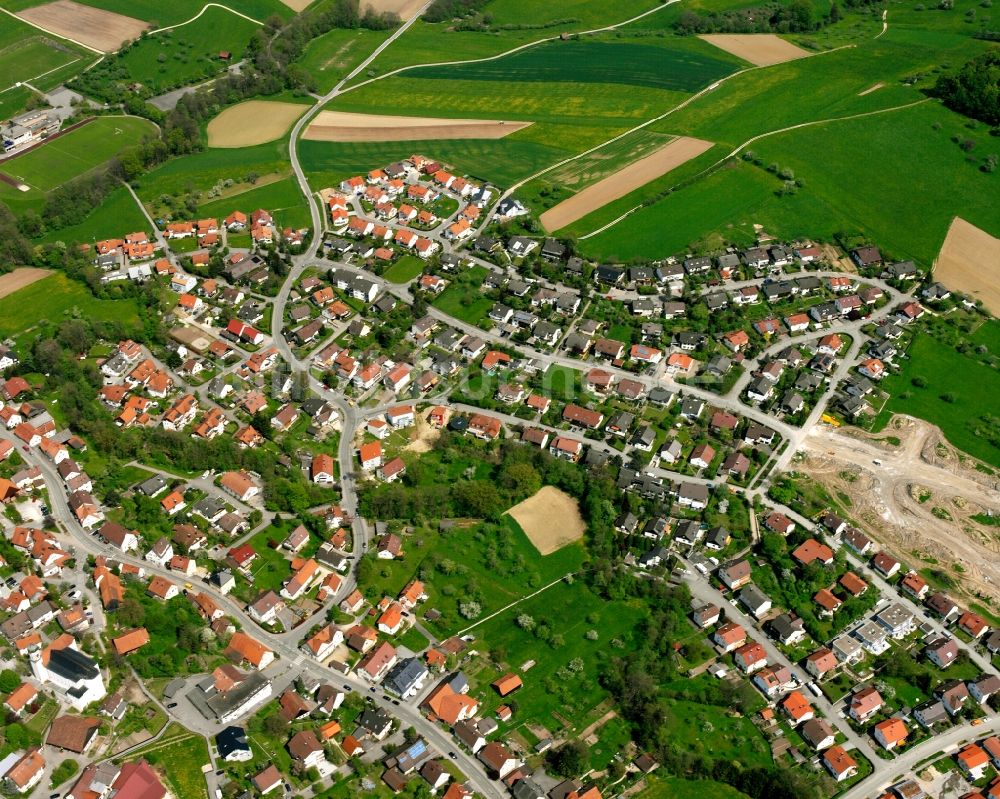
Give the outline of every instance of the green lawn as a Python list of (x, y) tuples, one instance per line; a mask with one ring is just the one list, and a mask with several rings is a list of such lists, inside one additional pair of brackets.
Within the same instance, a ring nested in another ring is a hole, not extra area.
[(199, 19), (181, 27), (144, 37), (117, 56), (118, 66), (126, 71), (130, 78), (157, 92), (200, 81), (225, 69), (227, 64), (219, 59), (218, 53), (223, 50), (231, 51), (233, 63), (242, 59), (250, 40), (258, 28), (256, 24), (219, 7), (209, 7)]
[(175, 796), (187, 799), (200, 799), (207, 796), (207, 789), (202, 767), (210, 762), (206, 739), (186, 730), (178, 724), (172, 722), (162, 738), (133, 754), (135, 758), (143, 757), (165, 778)]
[(436, 308), (454, 317), (471, 324), (477, 324), (486, 317), (493, 305), (493, 301), (480, 294), (479, 287), (482, 281), (487, 275), (488, 271), (485, 267), (475, 266), (468, 270), (469, 281), (461, 284), (454, 282), (432, 303)]
[(655, 776), (646, 778), (648, 787), (640, 793), (636, 795), (636, 799), (746, 799), (746, 795), (725, 784), (708, 780), (688, 780), (677, 777), (660, 778)]
[(419, 276), (423, 271), (426, 264), (422, 259), (416, 256), (409, 255), (405, 255), (383, 272), (383, 277), (387, 280), (394, 283), (401, 284), (407, 283)]
[(248, 542), (257, 553), (257, 557), (250, 567), (254, 577), (254, 584), (250, 589), (250, 595), (255, 596), (268, 590), (278, 592), (291, 574), (291, 564), (280, 549), (267, 546), (270, 539), (280, 544), (293, 527), (285, 523), (277, 525), (272, 525), (254, 536)]
[[(983, 364), (974, 351), (969, 355), (960, 354), (953, 347), (930, 334), (919, 334), (915, 338), (899, 373), (885, 378), (881, 387), (892, 396), (875, 425), (880, 430), (893, 413), (905, 413), (925, 419), (940, 427), (950, 442), (960, 449), (994, 466), (1000, 466), (1000, 430), (995, 415), (996, 397), (1000, 395), (1000, 375), (996, 368)], [(1000, 353), (1000, 322), (994, 320), (984, 324), (976, 336), (996, 358)], [(924, 386), (914, 385), (914, 379), (925, 382)], [(992, 424), (984, 418), (992, 414)]]
[(155, 128), (149, 121), (136, 117), (110, 116), (96, 118), (87, 124), (14, 159), (4, 162), (3, 171), (31, 187), (31, 191), (24, 193), (5, 183), (0, 183), (0, 200), (8, 203), (15, 211), (22, 206), (41, 204), (44, 193), (107, 162), (123, 149), (139, 142), (145, 137), (155, 133)]
[(139, 325), (138, 310), (134, 300), (101, 300), (96, 298), (84, 287), (57, 272), (0, 300), (0, 336), (5, 337), (17, 335), (45, 321), (58, 324), (61, 319), (77, 316), (103, 320), (117, 320), (128, 326)]
[(147, 230), (150, 224), (126, 188), (122, 187), (115, 190), (79, 224), (46, 233), (39, 240), (40, 244), (61, 241), (66, 243), (81, 242), (91, 243), (97, 240), (121, 236), (132, 231)]
[(334, 29), (311, 41), (306, 48), (304, 53), (297, 63), (315, 79), (319, 92), (326, 93), (362, 61), (386, 38), (388, 32), (363, 29)]

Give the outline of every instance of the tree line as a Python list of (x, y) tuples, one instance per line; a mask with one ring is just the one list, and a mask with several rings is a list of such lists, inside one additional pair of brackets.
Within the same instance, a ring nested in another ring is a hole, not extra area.
[(772, 33), (811, 32), (838, 21), (841, 16), (837, 3), (832, 3), (829, 12), (824, 16), (818, 18), (814, 16), (813, 5), (807, 0), (793, 0), (788, 4), (776, 2), (754, 7), (701, 13), (691, 10), (682, 11), (674, 25), (674, 30), (681, 35), (688, 35), (712, 33)]
[(995, 126), (1000, 125), (1000, 48), (993, 48), (964, 64), (956, 74), (942, 75), (937, 79), (932, 94), (942, 99), (946, 106), (957, 112)]

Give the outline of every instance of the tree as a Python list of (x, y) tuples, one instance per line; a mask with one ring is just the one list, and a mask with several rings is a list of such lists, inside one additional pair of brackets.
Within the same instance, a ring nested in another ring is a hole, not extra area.
[(142, 605), (138, 601), (131, 597), (126, 597), (120, 604), (116, 612), (118, 623), (125, 627), (136, 627), (143, 626), (145, 619), (145, 611)]
[(264, 730), (271, 736), (279, 738), (287, 734), (288, 728), (288, 724), (283, 720), (279, 714), (275, 713), (266, 718), (264, 722)]
[(519, 495), (530, 496), (537, 492), (541, 486), (541, 477), (538, 472), (530, 463), (513, 463), (504, 469), (501, 479), (504, 486), (513, 490)]
[(21, 677), (15, 672), (6, 668), (0, 674), (0, 692), (5, 693), (10, 693), (21, 684)]
[(459, 612), (465, 619), (473, 619), (481, 615), (482, 611), (480, 603), (475, 601), (470, 600), (459, 604)]
[(588, 762), (588, 750), (585, 744), (578, 740), (574, 740), (557, 749), (551, 751), (546, 758), (547, 764), (552, 771), (560, 776), (569, 777), (580, 775), (586, 770)]
[(516, 623), (520, 628), (530, 632), (535, 628), (535, 620), (529, 614), (522, 613), (517, 616)]

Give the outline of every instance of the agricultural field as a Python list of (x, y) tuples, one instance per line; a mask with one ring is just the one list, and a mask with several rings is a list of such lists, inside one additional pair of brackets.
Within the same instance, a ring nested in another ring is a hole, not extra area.
[(741, 64), (738, 60), (714, 49), (697, 39), (674, 39), (668, 45), (650, 44), (641, 41), (589, 40), (547, 43), (521, 51), (498, 60), (460, 65), (410, 69), (405, 76), (419, 79), (527, 83), (617, 84), (683, 92), (694, 91), (734, 71)]
[(232, 53), (232, 63), (241, 60), (248, 43), (259, 26), (222, 8), (209, 7), (199, 19), (177, 28), (149, 35), (118, 55), (118, 62), (131, 79), (157, 92), (197, 82), (223, 70), (227, 64), (219, 59), (219, 52), (224, 50)]
[(95, 298), (87, 289), (60, 273), (55, 273), (0, 300), (0, 336), (5, 337), (24, 334), (45, 321), (57, 323), (64, 318), (79, 316), (102, 320), (118, 320), (128, 329), (139, 324), (138, 309), (134, 300), (103, 300)]
[(298, 63), (304, 69), (314, 78), (318, 91), (323, 94), (329, 91), (373, 51), (387, 37), (387, 32), (381, 31), (334, 29), (310, 42)]
[(519, 503), (508, 511), (509, 516), (517, 523), (542, 556), (548, 555), (567, 545), (582, 539), (585, 531), (585, 523), (580, 515), (577, 500), (553, 486), (544, 486), (535, 494)]
[[(606, 231), (581, 241), (581, 249), (590, 256), (622, 259), (662, 257), (714, 236), (745, 243), (753, 233), (753, 224), (763, 224), (772, 234), (789, 237), (806, 236), (831, 239), (839, 233), (856, 234), (878, 241), (892, 257), (914, 259), (929, 266), (939, 250), (953, 216), (957, 213), (988, 232), (1000, 233), (995, 214), (989, 212), (996, 196), (995, 180), (968, 161), (951, 136), (969, 137), (986, 149), (989, 141), (985, 130), (969, 133), (962, 118), (931, 101), (914, 107), (855, 120), (833, 122), (784, 133), (758, 141), (750, 149), (761, 166), (742, 162), (709, 174), (642, 209)], [(581, 236), (642, 199), (634, 194), (569, 227), (569, 232)], [(778, 197), (783, 182), (764, 168), (773, 164), (788, 171), (805, 184), (793, 194)], [(944, 197), (933, 187), (945, 184), (952, 188)]]
[(228, 148), (253, 146), (281, 138), (307, 109), (305, 104), (256, 100), (252, 100), (228, 107), (208, 123), (207, 130), (209, 147), (221, 147)]
[(94, 51), (107, 53), (116, 51), (126, 43), (140, 37), (149, 25), (128, 15), (109, 12), (70, 0), (52, 0), (46, 3), (22, 10), (19, 14), (20, 18), (34, 26), (52, 34), (68, 38)]
[(10, 205), (15, 212), (24, 207), (34, 207), (41, 204), (44, 193), (100, 166), (111, 159), (124, 148), (137, 143), (154, 132), (154, 126), (149, 121), (135, 117), (110, 116), (100, 117), (25, 154), (3, 162), (2, 171), (31, 187), (29, 192), (21, 192), (6, 183), (0, 183), (0, 200)]
[[(1000, 467), (1000, 424), (992, 411), (996, 407), (995, 398), (1000, 390), (1000, 372), (995, 365), (987, 365), (975, 348), (963, 354), (934, 334), (921, 333), (917, 335), (907, 352), (909, 356), (898, 373), (884, 379), (880, 387), (892, 396), (875, 423), (875, 430), (883, 428), (893, 413), (904, 413), (924, 419), (940, 427), (945, 436), (955, 447), (994, 466)], [(1000, 353), (1000, 322), (992, 320), (983, 324), (968, 341), (976, 348), (983, 347), (995, 361)]]
[[(108, 11), (137, 18), (149, 23), (153, 27), (160, 27), (182, 23), (197, 15), (203, 8), (205, 4), (204, 0), (172, 0), (168, 3), (164, 3), (159, 0), (80, 0), (83, 4)], [(263, 22), (270, 14), (276, 14), (288, 19), (293, 13), (281, 0), (227, 0), (226, 6)], [(46, 0), (0, 0), (0, 6), (15, 11), (39, 5)]]

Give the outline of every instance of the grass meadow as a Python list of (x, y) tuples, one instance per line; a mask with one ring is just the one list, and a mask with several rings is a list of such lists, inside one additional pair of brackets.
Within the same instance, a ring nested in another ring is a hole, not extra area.
[[(996, 467), (1000, 467), (1000, 441), (995, 430), (990, 437), (983, 428), (982, 417), (996, 409), (996, 397), (1000, 395), (1000, 372), (981, 362), (974, 353), (962, 354), (947, 343), (932, 335), (922, 333), (916, 336), (908, 351), (909, 359), (901, 362), (900, 372), (884, 379), (880, 388), (892, 395), (876, 422), (875, 429), (882, 429), (893, 413), (904, 413), (924, 419), (940, 427), (947, 439), (956, 447)], [(975, 336), (975, 342), (987, 347), (994, 356), (1000, 352), (1000, 322), (992, 320), (980, 327)]]
[(139, 325), (138, 308), (133, 300), (103, 300), (95, 298), (87, 289), (60, 273), (56, 273), (0, 299), (0, 337), (14, 336), (45, 321), (57, 323), (64, 317), (78, 316), (102, 320), (117, 320), (128, 326)]
[(453, 282), (433, 303), (434, 307), (454, 317), (471, 324), (477, 324), (486, 317), (493, 305), (493, 301), (481, 294), (479, 287), (487, 275), (486, 267), (474, 266), (468, 271), (469, 279), (461, 283)]
[(193, 799), (202, 799), (207, 797), (207, 789), (202, 767), (210, 762), (208, 747), (205, 738), (189, 731), (178, 724), (172, 723), (160, 739), (136, 753), (137, 757), (144, 757), (165, 779), (175, 796)]
[(118, 237), (132, 231), (147, 230), (149, 223), (126, 188), (122, 187), (115, 190), (79, 224), (46, 233), (37, 241), (44, 244), (59, 241), (66, 243), (88, 243), (107, 238)]
[(421, 274), (426, 264), (421, 258), (411, 255), (404, 255), (397, 261), (384, 271), (383, 276), (388, 281), (399, 284), (404, 284), (409, 282)]
[[(184, 22), (199, 13), (205, 5), (204, 0), (172, 0), (168, 4), (157, 0), (80, 0), (83, 4), (146, 21), (157, 27), (172, 25)], [(240, 12), (263, 22), (272, 14), (276, 14), (286, 19), (291, 17), (293, 12), (279, 0), (227, 0), (226, 5)], [(0, 6), (14, 11), (42, 4), (43, 0), (0, 0)]]
[(334, 29), (309, 42), (304, 54), (297, 63), (315, 79), (319, 92), (324, 93), (329, 91), (373, 51), (388, 36), (386, 31), (372, 31), (365, 29)]
[(259, 26), (222, 8), (209, 7), (199, 19), (181, 27), (143, 38), (118, 57), (119, 63), (134, 80), (149, 87), (155, 92), (207, 78), (223, 70), (227, 65), (218, 58), (219, 51), (226, 50), (232, 53), (234, 62), (242, 59), (248, 43)]
[[(4, 24), (0, 28), (0, 73), (3, 77), (0, 89), (4, 89), (18, 82), (29, 81), (39, 89), (44, 90), (57, 85), (50, 81), (65, 78), (66, 67), (73, 65), (72, 69), (76, 71), (83, 66), (87, 59), (93, 60), (94, 56), (70, 42), (45, 34), (13, 17), (4, 15)], [(13, 90), (0, 95), (4, 100)], [(52, 74), (39, 79), (41, 75), (48, 72)]]
[(258, 209), (262, 208), (272, 213), (278, 225), (297, 228), (308, 227), (311, 221), (308, 206), (293, 177), (288, 177), (260, 186), (252, 187), (245, 191), (222, 199), (215, 200), (199, 205), (198, 212), (199, 217), (214, 217), (223, 218), (236, 209), (248, 214)]

